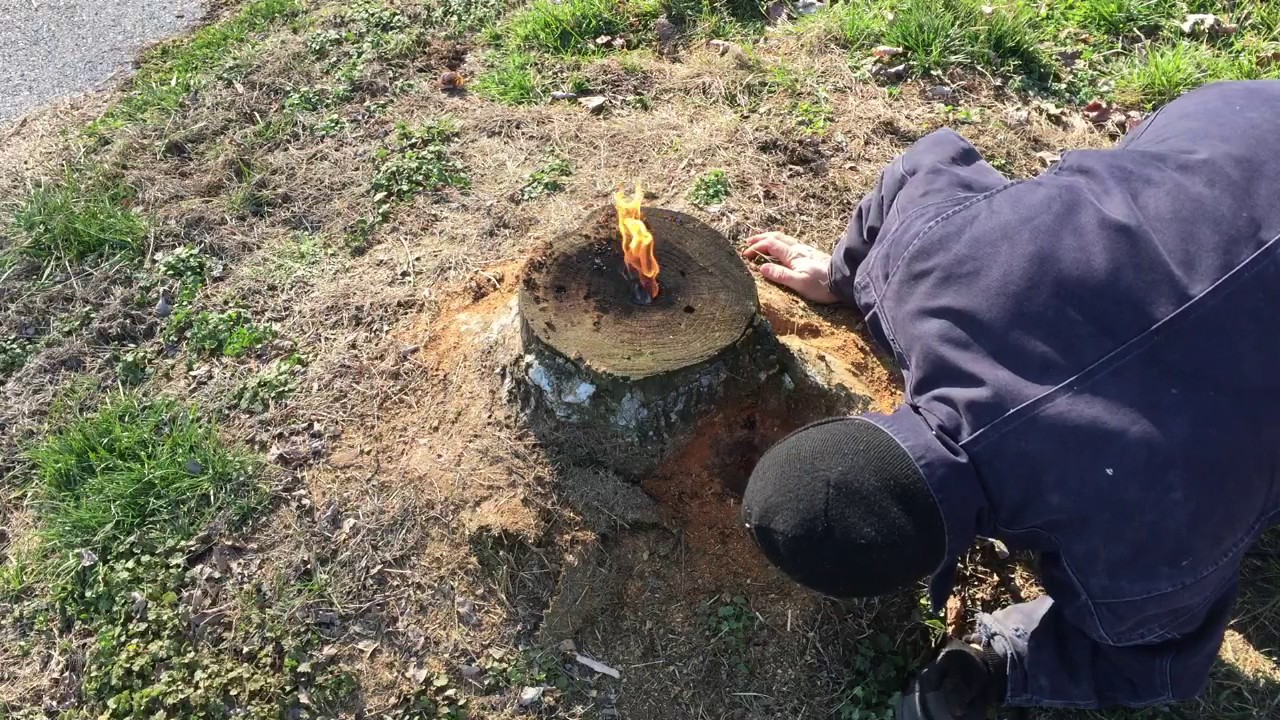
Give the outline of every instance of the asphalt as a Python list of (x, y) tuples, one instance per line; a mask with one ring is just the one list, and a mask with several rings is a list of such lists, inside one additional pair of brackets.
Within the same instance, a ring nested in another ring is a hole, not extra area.
[(137, 52), (147, 44), (180, 32), (201, 18), (203, 12), (201, 0), (0, 0), (0, 124), (59, 98), (99, 88), (119, 72), (128, 69)]

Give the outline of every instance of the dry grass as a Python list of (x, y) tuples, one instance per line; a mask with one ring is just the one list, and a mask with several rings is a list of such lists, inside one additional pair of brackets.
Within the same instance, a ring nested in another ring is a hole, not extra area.
[[(1045, 165), (1037, 154), (1110, 142), (1102, 134), (1031, 111), (1026, 127), (1004, 121), (1025, 103), (976, 80), (959, 85), (949, 105), (966, 109), (968, 123), (909, 83), (897, 95), (860, 80), (844, 55), (813, 36), (767, 38), (746, 58), (694, 46), (676, 64), (650, 54), (595, 60), (583, 70), (611, 101), (601, 117), (568, 103), (512, 107), (434, 89), (440, 58), (458, 54), (456, 44), (436, 38), (410, 63), (370, 63), (354, 97), (333, 110), (345, 120), (337, 135), (318, 137), (311, 116), (292, 117), (285, 132), (265, 133), (292, 91), (330, 81), (308, 54), (305, 34), (280, 28), (261, 40), (235, 82), (213, 84), (164, 123), (125, 126), (100, 145), (75, 138), (76, 117), (41, 116), (0, 136), (0, 199), (14, 202), (28, 185), (85, 154), (115, 165), (140, 190), (137, 205), (157, 220), (143, 261), (84, 268), (0, 264), (0, 337), (35, 327), (46, 346), (4, 384), (0, 401), (0, 525), (8, 528), (12, 558), (35, 522), (24, 504), (22, 446), (43, 429), (54, 399), (72, 396), (90, 407), (95, 394), (71, 389), (114, 386), (121, 350), (135, 344), (147, 352), (152, 373), (142, 388), (189, 398), (222, 418), (226, 435), (258, 448), (279, 470), (274, 509), (244, 536), (223, 538), (237, 558), (225, 576), (226, 596), (257, 592), (284, 622), (316, 633), (357, 682), (344, 713), (401, 717), (424, 672), (443, 674), (470, 699), (472, 717), (511, 717), (522, 686), (564, 681), (544, 715), (557, 717), (702, 718), (830, 717), (855, 687), (876, 694), (901, 671), (885, 658), (915, 662), (929, 644), (914, 596), (844, 606), (808, 596), (764, 565), (737, 531), (733, 502), (719, 487), (703, 446), (645, 484), (648, 497), (608, 475), (568, 466), (539, 446), (508, 403), (503, 370), (512, 355), (510, 303), (523, 257), (624, 186), (641, 180), (659, 205), (700, 215), (736, 243), (757, 230), (782, 229), (829, 247), (881, 168), (918, 136), (953, 122), (1009, 174), (1031, 177)], [(200, 307), (244, 306), (279, 336), (256, 357), (196, 359), (157, 340), (155, 257), (180, 245), (193, 245), (219, 269), (195, 298)], [(393, 210), (352, 253), (351, 237), (375, 209), (369, 190), (378, 152), (399, 122), (411, 125), (445, 116), (457, 120), (459, 135), (450, 147), (471, 178), (471, 189), (421, 195)], [(1250, 591), (1206, 702), (1177, 711), (1189, 718), (1276, 709), (1274, 563), (1257, 563), (1265, 583)], [(15, 628), (0, 622), (0, 701), (25, 709), (65, 701), (77, 681), (60, 650), (87, 651), (92, 637), (75, 627), (17, 650)], [(847, 362), (882, 408), (896, 402), (892, 379), (848, 315), (818, 313), (762, 288), (771, 315), (792, 323), (779, 331)], [(231, 394), (275, 360), (296, 352), (307, 359), (293, 394), (256, 415), (232, 407)], [(992, 609), (1015, 589), (1030, 590), (1025, 569), (975, 557), (964, 596), (971, 609)], [(561, 192), (520, 204), (510, 198), (550, 156), (567, 158), (574, 170)], [(688, 206), (688, 188), (712, 167), (726, 171), (733, 193), (713, 214)], [(830, 120), (819, 134), (797, 126), (794, 101), (820, 88)], [(622, 681), (591, 676), (556, 650), (562, 640), (622, 670)], [(796, 91), (769, 87), (778, 65), (799, 80)], [(55, 333), (60, 320), (88, 307), (85, 327)], [(465, 76), (480, 68), (478, 51), (460, 68)], [(637, 94), (650, 98), (650, 111), (627, 106)], [(309, 14), (322, 28), (333, 7)]]

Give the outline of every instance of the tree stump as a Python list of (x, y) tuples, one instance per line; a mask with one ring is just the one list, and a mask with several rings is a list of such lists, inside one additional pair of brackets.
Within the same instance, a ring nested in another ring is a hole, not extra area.
[(744, 263), (724, 236), (689, 215), (650, 207), (643, 210), (660, 267), (658, 296), (645, 304), (637, 299), (636, 286), (625, 272), (614, 208), (606, 207), (591, 213), (579, 229), (562, 236), (527, 266), (518, 298), (524, 354), (514, 375), (534, 432), (578, 461), (595, 461), (631, 477), (647, 473), (680, 445), (692, 423), (728, 395), (755, 392), (778, 368), (776, 344), (759, 312), (755, 284)]

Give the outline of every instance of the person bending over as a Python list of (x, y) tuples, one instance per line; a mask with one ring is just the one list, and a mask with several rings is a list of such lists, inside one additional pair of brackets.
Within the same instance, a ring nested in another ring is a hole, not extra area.
[(1280, 516), (1280, 80), (1210, 84), (1165, 106), (1111, 150), (1074, 150), (1038, 178), (1011, 183), (957, 133), (943, 129), (921, 139), (885, 169), (830, 256), (778, 232), (755, 236), (745, 254), (770, 260), (759, 272), (815, 303), (842, 302), (859, 307), (876, 342), (894, 356), (904, 378), (905, 403), (892, 414), (829, 419), (801, 429), (771, 448), (756, 465), (744, 495), (743, 522), (765, 556), (799, 583), (834, 597), (864, 597), (899, 591), (928, 577), (931, 603), (940, 610), (953, 590), (956, 563), (978, 536), (997, 538), (1013, 549), (1036, 553), (1045, 597), (978, 616), (968, 642), (954, 641), (914, 676), (898, 708), (899, 719), (981, 718), (992, 705), (1082, 708), (1155, 705), (1192, 698), (1202, 691), (1231, 614), (1243, 553)]

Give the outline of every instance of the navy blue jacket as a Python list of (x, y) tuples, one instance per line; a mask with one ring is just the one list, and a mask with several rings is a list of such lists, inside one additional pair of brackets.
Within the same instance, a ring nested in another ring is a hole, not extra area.
[(940, 130), (920, 140), (885, 170), (875, 191), (863, 200), (833, 256), (831, 291), (862, 309), (875, 338), (896, 357), (905, 378), (906, 404), (892, 415), (871, 417), (911, 453), (933, 491), (947, 524), (948, 558), (931, 581), (933, 603), (940, 607), (953, 589), (955, 562), (977, 536), (998, 537), (1012, 548), (1038, 552), (1047, 597), (979, 618), (980, 630), (1009, 660), (1008, 704), (1068, 707), (1154, 704), (1193, 697), (1202, 690), (1229, 619), (1243, 553), (1267, 526), (1280, 520), (1280, 107), (1280, 80), (1208, 85), (1169, 104), (1111, 150), (1070, 152), (1037, 179), (1010, 183), (955, 132)]

